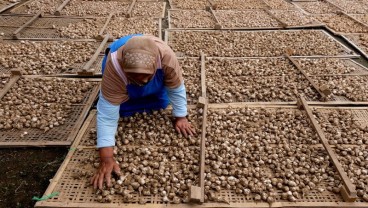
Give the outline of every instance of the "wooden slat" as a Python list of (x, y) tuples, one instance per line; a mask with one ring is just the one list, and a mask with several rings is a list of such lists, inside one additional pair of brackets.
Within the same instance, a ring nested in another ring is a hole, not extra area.
[(64, 2), (58, 7), (54, 13), (54, 15), (59, 16), (61, 15), (61, 10), (71, 1), (69, 0), (64, 0)]
[(201, 96), (206, 98), (207, 97), (206, 92), (206, 77), (205, 60), (206, 58), (204, 53), (202, 51), (201, 53)]
[[(83, 67), (81, 71), (78, 71), (78, 75), (93, 75), (93, 72), (90, 72), (92, 64), (95, 63), (96, 60), (99, 56), (101, 52), (105, 46), (108, 41), (110, 37), (109, 34), (106, 34), (104, 39), (101, 43), (97, 50), (96, 50), (94, 54), (91, 58)], [(89, 72), (91, 73), (88, 73)]]
[(216, 10), (217, 8), (217, 4), (212, 1), (214, 0), (207, 0), (210, 5), (211, 9), (212, 9)]
[(223, 27), (217, 17), (214, 11), (213, 11), (212, 7), (209, 7), (208, 9), (210, 13), (211, 13), (214, 18), (216, 23), (215, 24), (215, 28), (213, 29), (223, 29)]
[(302, 68), (299, 64), (300, 63), (296, 62), (294, 58), (290, 57), (290, 55), (288, 54), (285, 55), (304, 76), (309, 82), (313, 87), (319, 94), (322, 98), (324, 100), (326, 100), (326, 98), (328, 95), (321, 91), (319, 87), (317, 85), (307, 74)]
[(103, 40), (105, 36), (103, 35), (105, 34), (103, 34), (107, 27), (110, 21), (114, 14), (115, 13), (111, 13), (108, 17), (104, 25), (100, 30), (98, 35), (98, 39)]
[[(59, 75), (52, 75), (48, 76), (38, 75), (22, 75), (22, 77), (27, 78), (41, 78), (45, 80), (51, 80), (55, 78), (62, 77)], [(71, 77), (72, 76), (66, 77), (65, 76), (66, 80), (73, 80), (77, 81), (81, 79), (78, 76), (74, 75)], [(89, 78), (87, 79), (86, 80), (86, 81), (93, 82), (98, 82), (102, 81), (102, 78)]]
[(200, 150), (200, 178), (199, 182), (201, 190), (201, 197), (200, 202), (204, 203), (205, 189), (204, 191), (205, 181), (205, 174), (204, 176), (205, 170), (205, 154), (206, 146), (205, 148), (206, 136), (207, 118), (208, 105), (208, 101), (206, 97), (203, 98), (205, 99), (201, 99), (199, 100), (204, 100), (204, 103), (202, 103), (204, 106), (203, 110), (202, 123), (201, 145)]
[(320, 77), (324, 76), (322, 77), (329, 76), (345, 76), (343, 77), (352, 76), (356, 76), (361, 77), (361, 76), (365, 77), (363, 76), (368, 76), (368, 72), (364, 72), (366, 73), (356, 74), (323, 74), (313, 75), (309, 75), (307, 76), (314, 77)]
[(96, 42), (96, 39), (77, 39), (61, 38), (56, 38), (58, 39), (52, 38), (26, 38), (14, 37), (18, 39), (16, 40), (24, 40), (41, 41), (63, 41), (61, 40), (68, 41), (73, 41), (78, 42), (82, 41), (89, 42)]
[(310, 105), (325, 106), (368, 106), (368, 102), (360, 102), (344, 101), (331, 101), (325, 102), (311, 101), (306, 102)]
[(306, 101), (302, 96), (300, 99), (300, 103), (306, 112), (313, 126), (323, 145), (333, 163), (337, 170), (342, 180), (345, 189), (341, 189), (341, 193), (345, 201), (352, 202), (356, 200), (357, 196), (356, 188), (355, 186), (348, 177), (346, 173), (343, 169), (339, 161), (338, 160), (336, 155), (331, 147), (328, 142), (320, 126), (314, 116)]
[(132, 14), (132, 10), (137, 0), (133, 0), (129, 7), (127, 12), (126, 15), (127, 19), (128, 18), (132, 16), (131, 12)]
[(161, 3), (163, 4), (163, 9), (161, 15), (160, 19), (161, 18), (164, 18), (165, 16), (166, 6), (166, 2)]
[(9, 81), (1, 91), (0, 89), (0, 101), (3, 97), (11, 88), (19, 79), (22, 76), (20, 75), (14, 75), (16, 76), (12, 76)]
[(1, 13), (11, 8), (20, 3), (21, 2), (17, 2), (10, 4), (0, 9), (0, 13)]
[[(344, 105), (340, 106), (340, 105), (338, 106), (313, 106), (314, 109), (318, 109), (335, 110), (341, 109), (344, 110), (364, 110), (368, 112), (368, 105), (364, 106), (359, 106), (361, 107), (347, 105), (343, 106)], [(308, 105), (311, 105), (308, 103), (307, 101)], [(365, 146), (363, 145), (365, 144), (361, 145), (361, 146)], [(348, 144), (343, 144), (346, 145)]]
[(19, 39), (19, 34), (23, 29), (31, 24), (40, 17), (44, 15), (43, 14), (42, 12), (38, 12), (38, 13), (34, 15), (31, 19), (24, 24), (14, 32), (13, 33), (13, 38), (15, 39)]
[(158, 21), (159, 25), (158, 33), (160, 34), (158, 34), (159, 38), (160, 39), (162, 40), (162, 19), (160, 18), (158, 19), (159, 23)]

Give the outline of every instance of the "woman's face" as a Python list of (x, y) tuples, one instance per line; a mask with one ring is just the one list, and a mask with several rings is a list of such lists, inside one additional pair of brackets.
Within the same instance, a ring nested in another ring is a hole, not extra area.
[(128, 79), (131, 83), (139, 86), (143, 86), (147, 84), (149, 82), (153, 75), (151, 74), (134, 73), (126, 73)]

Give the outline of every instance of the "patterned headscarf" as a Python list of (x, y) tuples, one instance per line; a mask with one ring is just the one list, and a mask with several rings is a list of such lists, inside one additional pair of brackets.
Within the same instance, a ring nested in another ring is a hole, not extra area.
[(153, 40), (144, 36), (138, 36), (130, 39), (127, 42), (123, 47), (122, 53), (123, 51), (122, 67), (125, 72), (131, 73), (135, 73), (154, 74), (157, 68), (157, 63), (159, 56), (159, 51), (157, 46)]

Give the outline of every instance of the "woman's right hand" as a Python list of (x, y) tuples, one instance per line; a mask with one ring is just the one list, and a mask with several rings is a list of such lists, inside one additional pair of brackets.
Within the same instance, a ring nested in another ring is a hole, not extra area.
[(106, 182), (107, 187), (111, 187), (111, 175), (113, 171), (119, 176), (121, 175), (119, 166), (116, 162), (113, 156), (113, 147), (105, 147), (99, 149), (100, 159), (100, 164), (99, 168), (95, 174), (91, 179), (91, 184), (93, 184), (94, 189), (98, 189), (96, 188), (102, 189), (103, 187), (103, 183)]

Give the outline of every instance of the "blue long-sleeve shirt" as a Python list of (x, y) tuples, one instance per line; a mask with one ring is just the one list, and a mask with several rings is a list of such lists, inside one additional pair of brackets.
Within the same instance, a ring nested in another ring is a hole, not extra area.
[[(118, 124), (119, 116), (120, 105), (114, 105), (107, 101), (103, 96), (101, 91), (99, 95), (99, 100), (97, 104), (97, 148), (108, 147), (115, 146), (115, 136), (117, 129)], [(187, 114), (187, 107), (186, 90), (183, 82), (179, 87), (172, 89), (166, 87), (168, 94), (169, 99), (172, 105), (173, 111), (173, 117), (185, 117)]]

